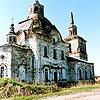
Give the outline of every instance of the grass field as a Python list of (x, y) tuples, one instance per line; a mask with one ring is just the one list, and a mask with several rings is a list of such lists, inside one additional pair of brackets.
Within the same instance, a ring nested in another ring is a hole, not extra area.
[(41, 98), (55, 96), (66, 95), (72, 93), (76, 93), (84, 91), (90, 91), (91, 90), (100, 88), (100, 84), (96, 84), (94, 85), (82, 87), (66, 88), (62, 88), (62, 90), (58, 92), (53, 93), (41, 94), (37, 95), (25, 96), (15, 98), (11, 98), (8, 100), (32, 100)]
[(3, 100), (32, 100), (41, 98), (51, 96), (67, 95), (66, 94), (81, 92), (84, 91), (89, 91), (95, 89), (100, 88), (100, 84), (99, 83), (97, 84), (83, 84), (85, 85), (80, 84), (77, 86), (69, 88), (63, 88), (56, 86), (58, 85), (53, 85), (47, 86), (43, 85), (27, 84), (18, 82), (12, 79), (11, 79), (3, 78), (5, 79), (0, 79), (0, 99)]

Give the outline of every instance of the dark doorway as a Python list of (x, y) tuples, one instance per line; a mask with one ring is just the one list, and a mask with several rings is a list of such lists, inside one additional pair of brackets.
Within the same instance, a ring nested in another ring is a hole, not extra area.
[(47, 83), (48, 79), (48, 69), (45, 69), (45, 80)]
[(54, 72), (54, 80), (56, 84), (57, 82), (57, 72)]

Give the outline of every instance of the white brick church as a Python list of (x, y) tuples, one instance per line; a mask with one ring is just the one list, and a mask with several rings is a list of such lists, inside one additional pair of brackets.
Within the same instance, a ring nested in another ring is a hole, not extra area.
[(0, 46), (0, 78), (6, 77), (27, 82), (33, 82), (33, 81), (38, 84), (44, 84), (46, 83), (51, 84), (55, 82), (63, 81), (70, 82), (77, 82), (81, 80), (94, 80), (94, 64), (88, 62), (88, 56), (86, 50), (86, 40), (85, 40), (81, 37), (77, 35), (77, 28), (75, 24), (74, 23), (73, 15), (71, 12), (71, 21), (70, 25), (68, 29), (69, 33), (69, 37), (68, 35), (63, 41), (61, 34), (58, 30), (44, 15), (44, 6), (40, 4), (38, 0), (36, 0), (36, 2), (30, 6), (29, 10), (29, 14), (26, 20), (19, 22), (19, 25), (16, 32), (14, 30), (14, 24), (11, 24), (10, 32), (6, 35), (7, 37), (7, 44)]

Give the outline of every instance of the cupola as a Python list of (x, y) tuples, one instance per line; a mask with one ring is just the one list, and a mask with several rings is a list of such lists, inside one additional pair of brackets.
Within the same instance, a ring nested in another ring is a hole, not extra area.
[(35, 3), (30, 6), (29, 10), (29, 14), (28, 19), (33, 18), (37, 16), (38, 17), (44, 17), (44, 6), (40, 4), (38, 0), (36, 0)]
[(10, 31), (6, 36), (7, 36), (7, 43), (10, 44), (16, 44), (17, 42), (16, 35), (14, 31), (14, 24), (11, 24)]

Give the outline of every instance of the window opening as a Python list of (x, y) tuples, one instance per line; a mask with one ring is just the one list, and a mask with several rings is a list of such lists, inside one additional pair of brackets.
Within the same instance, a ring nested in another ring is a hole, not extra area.
[(92, 79), (92, 74), (90, 69), (90, 79)]
[(4, 67), (2, 65), (1, 69), (1, 73), (0, 77), (3, 78), (4, 76)]
[(61, 54), (61, 60), (64, 60), (64, 51), (62, 49)]
[(79, 79), (82, 80), (82, 71), (83, 70), (79, 69)]
[(56, 49), (53, 49), (53, 59), (57, 59), (57, 58), (56, 55), (57, 57), (56, 53)]
[(35, 6), (34, 9), (34, 13), (38, 12), (38, 6)]
[(48, 47), (44, 46), (44, 57), (48, 57), (47, 55), (48, 53), (47, 52), (47, 48)]
[(56, 42), (54, 37), (52, 40), (53, 44), (57, 43)]
[(87, 71), (85, 69), (85, 79), (87, 79)]

